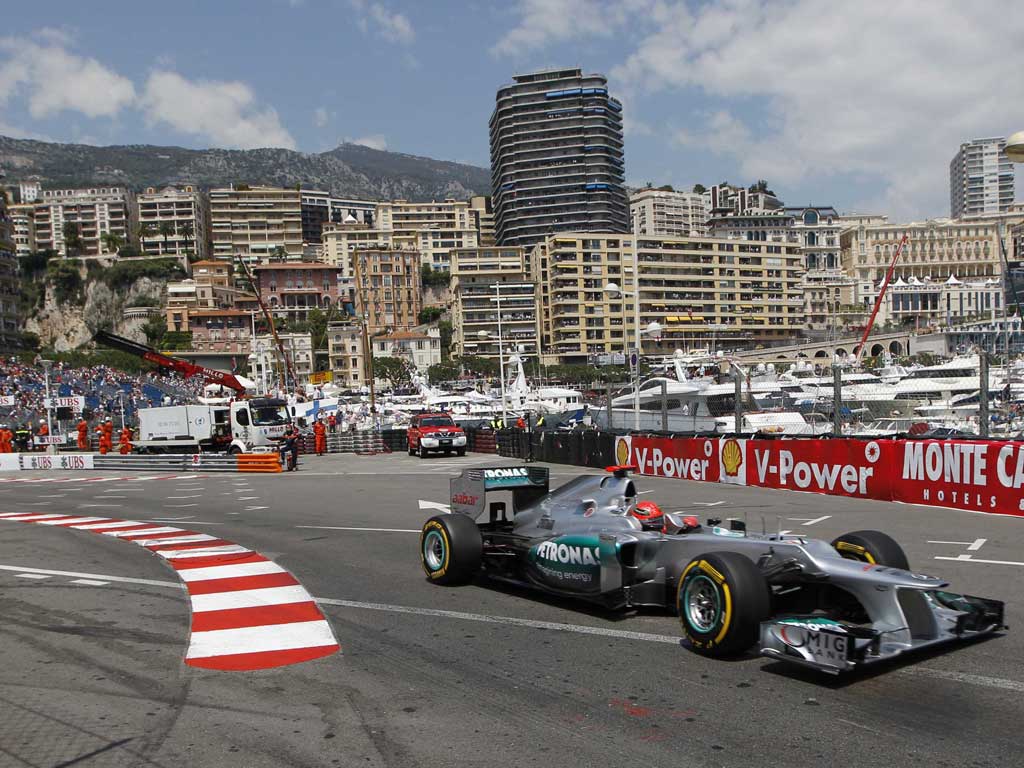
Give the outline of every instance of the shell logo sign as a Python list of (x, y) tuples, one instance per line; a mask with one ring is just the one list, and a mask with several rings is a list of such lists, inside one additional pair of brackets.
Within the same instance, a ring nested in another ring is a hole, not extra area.
[(722, 441), (719, 452), (720, 474), (720, 482), (741, 485), (746, 485), (746, 470), (745, 466), (746, 452), (746, 439), (727, 438)]
[(615, 453), (616, 463), (620, 466), (630, 465), (632, 456), (631, 443), (632, 438), (628, 436), (620, 436), (616, 438)]

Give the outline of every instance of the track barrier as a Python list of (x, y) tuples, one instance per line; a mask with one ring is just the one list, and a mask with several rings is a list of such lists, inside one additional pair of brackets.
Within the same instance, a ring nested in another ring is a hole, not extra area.
[(869, 438), (799, 439), (710, 435), (698, 436), (619, 435), (598, 431), (525, 433), (518, 429), (498, 432), (497, 443), (501, 456), (583, 466), (634, 465), (640, 475), (909, 503), (1024, 517), (1024, 442), (1014, 441)]
[(88, 454), (3, 454), (0, 463), (0, 471), (43, 470), (107, 470), (160, 472), (281, 472), (280, 457), (276, 452), (257, 454), (174, 454), (152, 455)]

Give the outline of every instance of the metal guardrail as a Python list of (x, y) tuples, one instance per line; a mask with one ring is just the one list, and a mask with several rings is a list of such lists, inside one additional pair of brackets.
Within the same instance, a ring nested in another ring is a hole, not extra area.
[(257, 454), (174, 454), (152, 455), (90, 454), (62, 454), (50, 457), (42, 454), (26, 454), (24, 459), (20, 461), (20, 470), (45, 469), (88, 470), (108, 470), (179, 473), (184, 472), (281, 472), (280, 456), (276, 452)]

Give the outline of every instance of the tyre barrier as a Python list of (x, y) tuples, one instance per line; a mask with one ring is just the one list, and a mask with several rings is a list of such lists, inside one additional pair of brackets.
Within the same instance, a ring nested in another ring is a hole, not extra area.
[(473, 452), (478, 452), (492, 454), (497, 453), (496, 434), (493, 430), (485, 429), (474, 429), (470, 428), (465, 430), (467, 437), (467, 450)]

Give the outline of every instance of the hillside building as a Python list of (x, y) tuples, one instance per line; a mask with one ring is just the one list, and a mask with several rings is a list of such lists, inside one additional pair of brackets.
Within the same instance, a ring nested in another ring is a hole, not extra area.
[[(63, 257), (74, 256), (83, 258), (103, 256), (114, 259), (118, 249), (113, 238), (122, 245), (128, 243), (134, 232), (134, 200), (131, 192), (121, 187), (99, 187), (87, 189), (42, 190), (39, 198), (33, 205), (32, 220), (36, 250), (51, 249)], [(68, 241), (72, 231), (77, 231), (77, 243)]]
[(301, 192), (295, 189), (241, 185), (229, 188), (211, 189), (209, 195), (212, 258), (223, 260), (243, 259), (250, 263), (265, 263), (282, 256), (284, 261), (302, 261), (303, 250)]
[(160, 189), (150, 187), (137, 196), (139, 242), (141, 251), (148, 256), (172, 256), (187, 264), (189, 260), (205, 260), (208, 254), (209, 228), (209, 214), (206, 197), (194, 186), (172, 187)]

